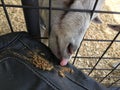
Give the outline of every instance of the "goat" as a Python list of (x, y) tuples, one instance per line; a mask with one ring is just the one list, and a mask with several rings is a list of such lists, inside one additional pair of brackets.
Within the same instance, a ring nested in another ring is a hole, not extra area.
[[(78, 48), (79, 47), (82, 40), (86, 32), (88, 27), (89, 27), (91, 21), (93, 21), (97, 23), (101, 23), (101, 20), (99, 18), (97, 13), (94, 13), (91, 18), (91, 13), (86, 12), (82, 12), (64, 11), (52, 10), (51, 15), (51, 31), (48, 42), (48, 45), (57, 58), (61, 59), (60, 60), (60, 64), (61, 66), (65, 66), (68, 62), (72, 55)], [(92, 10), (96, 1), (97, 0), (52, 0), (52, 7), (57, 8), (75, 9), (81, 9)], [(46, 25), (49, 25), (48, 24), (48, 12), (44, 10), (40, 10), (40, 13)], [(49, 0), (39, 0), (40, 7), (41, 6), (48, 7), (49, 3)], [(98, 0), (98, 2), (95, 10), (100, 10), (104, 1), (105, 0)], [(49, 26), (45, 26), (47, 27)]]

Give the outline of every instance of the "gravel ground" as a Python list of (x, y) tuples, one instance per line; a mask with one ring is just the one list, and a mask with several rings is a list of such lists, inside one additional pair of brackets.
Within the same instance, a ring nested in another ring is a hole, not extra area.
[[(103, 21), (104, 22), (100, 25), (93, 23), (91, 23), (90, 27), (85, 36), (85, 38), (94, 39), (112, 40), (117, 33), (118, 32), (114, 31), (107, 27), (108, 22), (109, 23), (114, 24), (120, 24), (120, 15), (102, 14), (100, 16)], [(109, 44), (111, 42), (92, 42), (84, 41), (80, 49), (78, 56), (99, 57), (101, 56), (103, 52)], [(11, 21), (14, 31), (26, 31), (26, 27), (24, 18), (23, 14), (22, 9), (18, 8), (7, 8), (8, 12), (10, 16)], [(114, 66), (119, 63), (120, 63), (120, 60), (110, 59), (102, 59), (99, 64), (98, 64), (96, 68), (99, 69), (113, 69), (113, 65)], [(2, 7), (0, 7), (0, 33), (1, 35), (6, 33), (10, 32), (10, 29), (6, 19), (5, 16), (4, 12)], [(95, 64), (97, 60), (98, 59), (77, 59), (75, 63), (75, 66), (79, 68), (92, 68)], [(106, 0), (104, 5), (103, 10), (111, 11), (120, 11), (120, 0)], [(104, 56), (105, 57), (120, 57), (120, 44), (119, 42), (115, 42), (107, 52)], [(120, 76), (120, 71), (117, 70), (111, 74), (108, 79), (107, 79), (102, 82), (106, 85), (108, 85), (116, 80), (115, 78), (110, 78), (113, 76)], [(103, 77), (110, 72), (106, 70), (95, 70), (91, 75), (92, 77), (96, 77), (99, 76)], [(6, 5), (7, 4), (10, 4), (21, 5), (21, 4), (20, 0), (5, 0)], [(120, 40), (120, 36), (116, 39), (119, 40)], [(88, 72), (87, 70), (83, 72), (85, 72), (85, 73), (89, 73)], [(98, 79), (97, 79), (98, 81), (100, 80)]]
[[(103, 14), (100, 14), (100, 16), (103, 21), (104, 22), (100, 25), (93, 23), (92, 22), (85, 36), (85, 39), (89, 38), (90, 39), (95, 39), (112, 40), (118, 32), (114, 31), (107, 27), (108, 22), (109, 24), (120, 24), (120, 15)], [(84, 41), (80, 49), (79, 54), (78, 56), (82, 56), (95, 57), (100, 57), (103, 53), (110, 43), (111, 42), (90, 42)], [(98, 69), (113, 69), (116, 64), (120, 63), (120, 60), (110, 59), (102, 59), (96, 67)], [(94, 66), (98, 59), (77, 59), (77, 62), (76, 60), (75, 65), (79, 68), (92, 68)], [(119, 11), (120, 9), (120, 0), (106, 0), (105, 5), (104, 4), (103, 10), (110, 11)], [(119, 42), (115, 42), (107, 52), (104, 56), (105, 57), (120, 57), (120, 44)], [(104, 85), (109, 85), (109, 84), (114, 82), (117, 79), (115, 78), (110, 78), (113, 76), (120, 76), (120, 71), (116, 70), (109, 76), (108, 75), (108, 79), (105, 79), (102, 83), (106, 84)], [(110, 71), (104, 70), (94, 70), (92, 74), (91, 75), (92, 77), (96, 77), (100, 76), (103, 77), (107, 75)], [(90, 71), (86, 70), (83, 72), (87, 73)], [(119, 40), (120, 40), (120, 36), (116, 39)], [(98, 79), (97, 79), (98, 81), (100, 80)], [(112, 3), (112, 7), (111, 5)]]

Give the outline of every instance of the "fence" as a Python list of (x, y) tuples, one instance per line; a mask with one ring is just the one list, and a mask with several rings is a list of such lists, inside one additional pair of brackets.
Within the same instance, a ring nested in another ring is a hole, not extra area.
[[(120, 57), (106, 57), (105, 55), (110, 49), (114, 43), (120, 43), (120, 40), (117, 40), (118, 36), (119, 36), (120, 32), (117, 32), (114, 37), (115, 38), (107, 40), (101, 39), (95, 39), (97, 38), (92, 39), (88, 38), (84, 38), (81, 45), (74, 56), (72, 58), (72, 63), (75, 65), (80, 61), (86, 60), (90, 62), (91, 61), (95, 61), (94, 64), (95, 65), (89, 66), (92, 68), (86, 67), (78, 68), (80, 69), (90, 76), (97, 80), (98, 82), (103, 84), (107, 86), (107, 87), (116, 86), (120, 86), (120, 67), (119, 69), (120, 63)], [(95, 10), (98, 0), (96, 0), (93, 10), (87, 10), (73, 9), (57, 8), (53, 8), (51, 2), (52, 4), (52, 0), (49, 0), (49, 7), (42, 7), (38, 5), (38, 0), (21, 0), (22, 4), (23, 5), (16, 5), (6, 4), (4, 0), (1, 0), (0, 5), (1, 8), (3, 8), (9, 27), (11, 31), (11, 32), (15, 32), (13, 28), (9, 14), (7, 8), (23, 8), (25, 18), (26, 22), (27, 29), (30, 34), (34, 37), (42, 39), (47, 39), (47, 37), (41, 37), (40, 34), (40, 24), (42, 21), (40, 17), (39, 19), (39, 9), (41, 9), (48, 10), (49, 12), (49, 33), (51, 30), (51, 11), (53, 10), (68, 11), (79, 12), (83, 12), (91, 13), (92, 16), (94, 13), (111, 14), (120, 14), (120, 12), (110, 11), (103, 11)], [(90, 42), (94, 42), (96, 44), (103, 43), (107, 43), (107, 45), (106, 47), (102, 47), (104, 48), (103, 51), (100, 56), (80, 56), (79, 54), (80, 50), (83, 45), (83, 43), (88, 43)], [(109, 68), (102, 66), (102, 68), (97, 68), (101, 61), (107, 62), (108, 61), (117, 61), (118, 63), (113, 67)], [(120, 47), (118, 46), (117, 46), (115, 47)], [(120, 54), (119, 51), (118, 54)], [(103, 72), (101, 73), (98, 72)], [(103, 73), (104, 73), (105, 74), (101, 74)]]

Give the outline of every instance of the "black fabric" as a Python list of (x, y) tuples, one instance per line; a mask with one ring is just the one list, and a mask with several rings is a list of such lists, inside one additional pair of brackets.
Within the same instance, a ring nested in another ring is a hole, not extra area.
[[(67, 73), (65, 73), (66, 77), (62, 78), (64, 77), (59, 76), (57, 70), (58, 70), (62, 67), (59, 66), (59, 61), (51, 52), (46, 46), (39, 42), (33, 39), (25, 32), (16, 32), (18, 33), (13, 33), (5, 35), (0, 37), (0, 90), (119, 90), (119, 88), (113, 88), (109, 89), (102, 86), (92, 79), (87, 76), (88, 75), (83, 74), (80, 70), (76, 69), (73, 65), (69, 64), (65, 67), (73, 68), (74, 72), (73, 74)], [(32, 57), (30, 53), (30, 52), (35, 53), (39, 53), (39, 54), (43, 53), (45, 54), (44, 58), (45, 58), (54, 64), (55, 69), (54, 69), (50, 71), (44, 71), (38, 68), (36, 68), (33, 64), (28, 61), (28, 59)]]

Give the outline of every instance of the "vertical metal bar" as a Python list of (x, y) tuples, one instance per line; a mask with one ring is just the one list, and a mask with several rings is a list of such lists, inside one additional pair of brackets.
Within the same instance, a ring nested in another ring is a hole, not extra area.
[(78, 54), (83, 41), (82, 39), (82, 42), (81, 42), (79, 47), (76, 53), (72, 64), (74, 65)]
[[(98, 0), (96, 0), (91, 14), (90, 17), (91, 20), (93, 15), (98, 2)], [(81, 45), (83, 41), (83, 39), (76, 53), (72, 64), (74, 65), (75, 63), (76, 58), (79, 52)]]
[(117, 68), (120, 64), (120, 62), (116, 67), (111, 70), (105, 77), (100, 80), (101, 83), (107, 76), (109, 76), (114, 70), (118, 69)]
[(4, 0), (1, 0), (3, 9), (7, 20), (10, 28), (11, 32), (14, 32), (10, 19), (7, 11), (6, 6), (4, 2)]
[(94, 6), (91, 14), (90, 19), (92, 19), (92, 17), (95, 11), (96, 7), (98, 3), (98, 0), (96, 0)]
[(52, 8), (52, 0), (49, 0), (49, 27), (48, 25), (49, 29), (49, 34), (50, 36), (51, 28), (51, 20)]
[[(110, 87), (119, 81), (120, 81), (120, 77), (119, 79), (112, 83), (110, 83), (112, 84), (107, 87)], [(116, 90), (120, 90), (120, 86), (119, 88)]]
[[(39, 9), (25, 8), (23, 8), (25, 20), (26, 22), (27, 29), (30, 35), (34, 37), (35, 38), (40, 38), (40, 29), (39, 16)], [(22, 4), (22, 5), (35, 7), (39, 7), (39, 5), (38, 0), (21, 0)]]
[(120, 32), (120, 31), (119, 31), (114, 38), (106, 49), (98, 60), (97, 62), (89, 73), (88, 75), (90, 75), (96, 67), (105, 54), (109, 49), (118, 36), (119, 36)]

